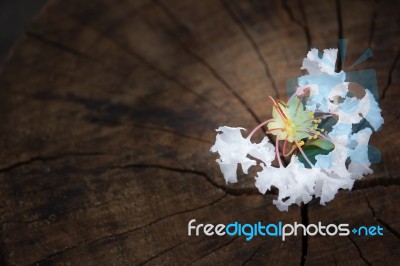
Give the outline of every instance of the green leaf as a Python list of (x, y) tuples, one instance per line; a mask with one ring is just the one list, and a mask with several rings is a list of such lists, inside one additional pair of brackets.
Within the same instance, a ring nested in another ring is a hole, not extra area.
[[(303, 150), (305, 154), (312, 164), (316, 165), (316, 161), (315, 157), (318, 155), (326, 155), (330, 153), (333, 149), (324, 149), (319, 147), (315, 145), (309, 145), (303, 147)], [(299, 161), (303, 163), (306, 168), (311, 168), (307, 161), (306, 161), (304, 157), (300, 152), (298, 155)]]
[(321, 148), (319, 149), (328, 150), (333, 150), (335, 147), (333, 143), (327, 140), (319, 139), (317, 139), (307, 144), (307, 146), (315, 146)]

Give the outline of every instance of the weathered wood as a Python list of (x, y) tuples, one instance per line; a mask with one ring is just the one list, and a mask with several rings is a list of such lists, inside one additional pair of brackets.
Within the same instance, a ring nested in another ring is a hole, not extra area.
[[(399, 62), (399, 3), (395, 1), (215, 1), (161, 0), (121, 1), (98, 0), (94, 1), (49, 1), (14, 48), (0, 74), (1, 149), (0, 154), (0, 265), (50, 264), (92, 265), (173, 264), (255, 264), (288, 265), (308, 264), (395, 265), (400, 259), (400, 231), (398, 199), (400, 194), (398, 120), (400, 113), (397, 102), (400, 98)], [(382, 151), (382, 163), (373, 167), (376, 172), (356, 184), (353, 192), (342, 191), (325, 208), (314, 201), (306, 208), (290, 207), (289, 212), (279, 212), (272, 204), (273, 195), (262, 196), (255, 189), (253, 180), (243, 177), (240, 184), (226, 186), (210, 149), (215, 137), (214, 129), (221, 125), (252, 127), (272, 114), (266, 100), (268, 95), (285, 97), (285, 80), (298, 76), (302, 59), (310, 47), (325, 48), (336, 47), (337, 38), (347, 38), (349, 42), (345, 70), (371, 45), (375, 57), (355, 69), (373, 68), (377, 70), (385, 127), (372, 138), (372, 144)], [(382, 225), (386, 233), (382, 238), (348, 237), (292, 237), (283, 242), (279, 238), (257, 237), (248, 243), (243, 237), (187, 237), (187, 223), (192, 217), (203, 223), (228, 223), (236, 220), (245, 223), (264, 221), (340, 223)]]

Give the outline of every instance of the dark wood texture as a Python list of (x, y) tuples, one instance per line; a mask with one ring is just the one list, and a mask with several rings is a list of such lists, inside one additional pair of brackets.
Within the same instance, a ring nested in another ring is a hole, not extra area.
[[(0, 78), (1, 149), (0, 154), (0, 265), (74, 265), (195, 264), (208, 265), (242, 264), (299, 265), (397, 265), (400, 260), (400, 231), (399, 118), (400, 82), (399, 75), (400, 11), (399, 1), (240, 1), (140, 0), (122, 1), (100, 0), (93, 1), (57, 0), (48, 3), (21, 38), (2, 68)], [(315, 200), (306, 207), (291, 206), (288, 212), (279, 212), (272, 204), (273, 195), (262, 196), (254, 189), (254, 180), (243, 177), (239, 184), (226, 186), (210, 148), (215, 139), (215, 130), (219, 125), (241, 126), (251, 129), (260, 121), (269, 117), (271, 109), (267, 102), (267, 95), (285, 98), (285, 81), (299, 76), (302, 59), (310, 47), (334, 48), (338, 38), (347, 38), (349, 42), (346, 66), (354, 62), (366, 48), (372, 47), (375, 56), (355, 69), (376, 68), (385, 124), (383, 130), (373, 136), (372, 144), (382, 151), (382, 163), (374, 166), (375, 173), (356, 183), (354, 191), (342, 191), (324, 208)], [(382, 225), (386, 234), (382, 237), (290, 237), (284, 242), (277, 238), (258, 237), (247, 243), (243, 237), (187, 237), (187, 223), (192, 217), (203, 223), (228, 223), (236, 220), (246, 223), (261, 221), (348, 223), (352, 225)]]

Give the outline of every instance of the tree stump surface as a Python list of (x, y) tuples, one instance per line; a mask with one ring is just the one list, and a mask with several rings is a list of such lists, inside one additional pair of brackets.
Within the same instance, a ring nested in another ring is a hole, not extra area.
[[(223, 265), (227, 264), (314, 265), (396, 265), (400, 260), (400, 176), (398, 171), (400, 142), (398, 133), (400, 112), (399, 45), (399, 1), (248, 1), (206, 0), (68, 1), (49, 1), (21, 38), (2, 67), (0, 78), (1, 137), (0, 166), (0, 265), (109, 265), (176, 264)], [(253, 179), (241, 176), (239, 184), (226, 185), (211, 149), (219, 125), (240, 126), (251, 129), (272, 115), (267, 96), (286, 98), (286, 80), (300, 76), (301, 62), (310, 47), (322, 49), (337, 47), (337, 38), (349, 39), (345, 70), (370, 46), (375, 56), (354, 69), (376, 69), (385, 124), (381, 131), (373, 135), (372, 144), (382, 151), (382, 162), (374, 166), (374, 173), (357, 182), (352, 191), (340, 191), (334, 200), (323, 207), (315, 199), (307, 207), (291, 206), (288, 212), (279, 212), (272, 203), (275, 194), (262, 195), (257, 192)], [(283, 243), (279, 237), (256, 237), (250, 242), (243, 237), (187, 236), (187, 222), (196, 218), (197, 223), (264, 222), (348, 223), (352, 225), (381, 225), (384, 229), (384, 237), (351, 236), (345, 237), (290, 237)]]

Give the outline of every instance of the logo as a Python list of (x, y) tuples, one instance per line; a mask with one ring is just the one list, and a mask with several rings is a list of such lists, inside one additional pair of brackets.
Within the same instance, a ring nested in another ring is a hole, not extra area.
[(349, 224), (341, 223), (343, 224), (333, 224), (323, 225), (320, 221), (316, 224), (309, 224), (306, 226), (300, 223), (295, 222), (292, 224), (283, 224), (283, 222), (265, 224), (259, 221), (259, 222), (252, 224), (247, 223), (243, 224), (236, 221), (228, 224), (196, 224), (196, 219), (193, 219), (188, 222), (188, 236), (198, 236), (202, 235), (211, 236), (222, 236), (226, 235), (231, 236), (245, 236), (247, 241), (253, 240), (252, 239), (257, 236), (264, 237), (280, 237), (282, 241), (285, 241), (287, 237), (300, 235), (305, 236), (314, 236), (318, 235), (323, 236), (347, 236), (352, 233), (358, 236), (383, 236), (383, 229), (380, 225), (374, 226), (362, 226), (354, 228), (351, 231)]

